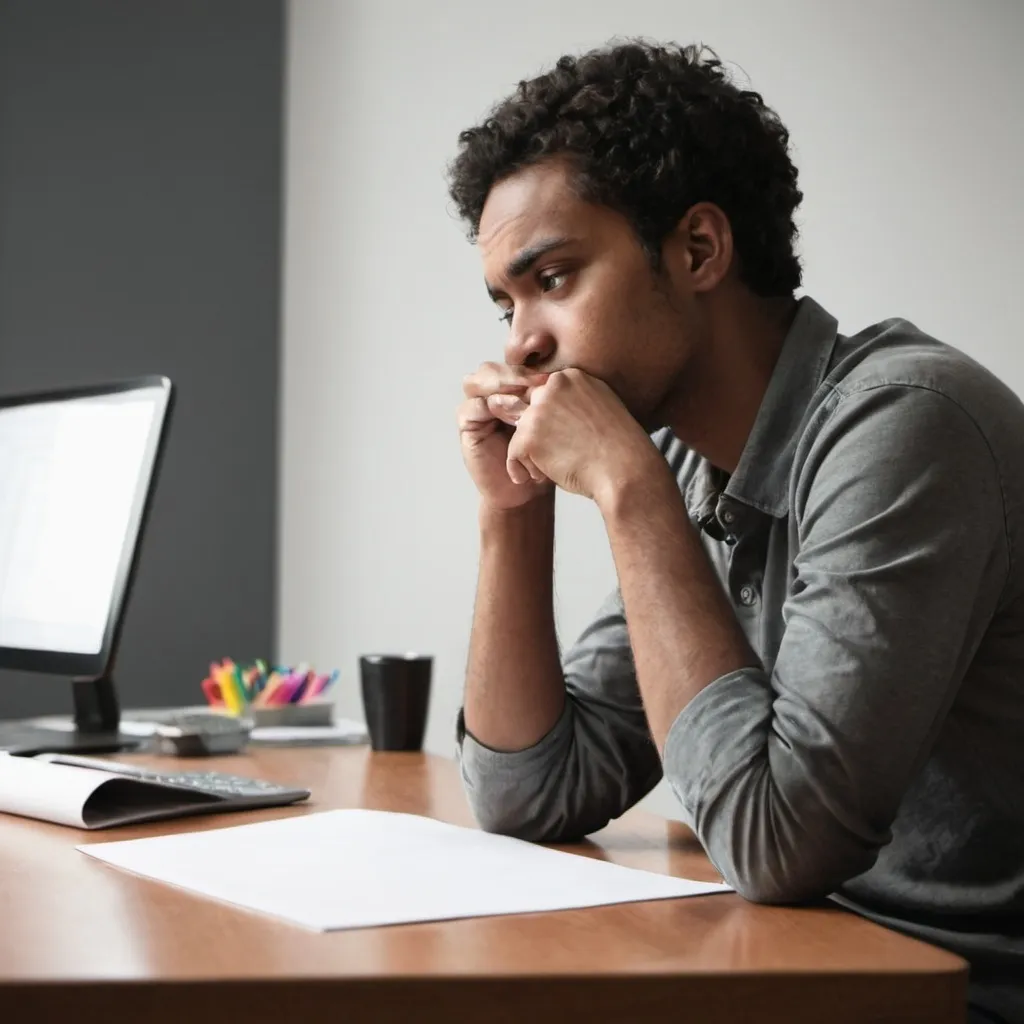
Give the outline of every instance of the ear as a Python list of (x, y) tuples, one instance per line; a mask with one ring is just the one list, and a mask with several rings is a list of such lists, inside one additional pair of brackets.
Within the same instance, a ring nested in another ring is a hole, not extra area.
[(734, 251), (731, 225), (722, 209), (711, 202), (701, 202), (689, 208), (664, 243), (663, 259), (673, 275), (684, 274), (689, 290), (693, 292), (710, 292), (726, 277), (732, 264)]

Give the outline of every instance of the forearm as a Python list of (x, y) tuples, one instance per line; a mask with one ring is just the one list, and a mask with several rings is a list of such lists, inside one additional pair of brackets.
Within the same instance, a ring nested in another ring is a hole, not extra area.
[(698, 693), (713, 681), (736, 669), (759, 664), (740, 628), (687, 515), (676, 481), (658, 459), (618, 482), (598, 501), (609, 537), (629, 627), (639, 687), (653, 737), (660, 751), (676, 717)]
[(528, 748), (547, 734), (558, 720), (565, 702), (565, 688), (559, 656), (553, 610), (554, 495), (515, 510), (498, 512), (481, 509), (480, 571), (468, 661), (464, 709), (466, 729), (481, 743), (495, 750), (512, 751)]

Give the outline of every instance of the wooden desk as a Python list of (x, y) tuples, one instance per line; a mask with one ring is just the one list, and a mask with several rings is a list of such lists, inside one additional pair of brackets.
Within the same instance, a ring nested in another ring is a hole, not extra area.
[[(950, 954), (889, 932), (839, 910), (756, 907), (731, 894), (573, 911), (317, 934), (114, 870), (74, 850), (75, 844), (217, 827), (338, 807), (365, 807), (421, 813), (460, 824), (472, 824), (452, 761), (419, 754), (372, 754), (364, 748), (270, 749), (196, 765), (307, 785), (314, 794), (309, 806), (188, 819), (91, 834), (0, 814), (0, 1010), (5, 1020), (198, 1024), (433, 1021), (542, 1022), (577, 1018), (588, 1021), (810, 1022), (963, 1022), (967, 968)], [(631, 866), (707, 879), (717, 877), (697, 844), (681, 825), (632, 811), (574, 851)]]

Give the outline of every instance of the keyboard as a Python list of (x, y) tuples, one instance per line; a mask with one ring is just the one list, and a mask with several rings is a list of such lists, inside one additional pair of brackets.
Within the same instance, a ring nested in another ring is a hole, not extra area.
[(145, 770), (125, 771), (119, 764), (115, 773), (154, 783), (189, 789), (218, 796), (244, 798), (275, 796), (297, 793), (308, 795), (307, 790), (297, 790), (293, 787), (226, 773), (209, 771), (204, 772), (194, 771), (167, 773)]
[(55, 763), (99, 770), (145, 782), (214, 797), (235, 807), (275, 806), (294, 802), (308, 798), (311, 792), (307, 789), (216, 771), (184, 771), (162, 772), (134, 765), (97, 758), (56, 753), (38, 755), (37, 759)]

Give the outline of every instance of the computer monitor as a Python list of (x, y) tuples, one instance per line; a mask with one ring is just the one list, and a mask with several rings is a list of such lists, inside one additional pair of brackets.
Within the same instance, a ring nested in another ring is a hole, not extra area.
[(170, 418), (173, 389), (170, 379), (152, 376), (98, 386), (0, 399), (0, 668), (72, 677), (74, 717), (70, 732), (14, 722), (0, 723), (0, 749), (15, 753), (50, 751), (110, 751), (134, 744), (118, 733), (120, 714), (112, 673), (124, 616)]

